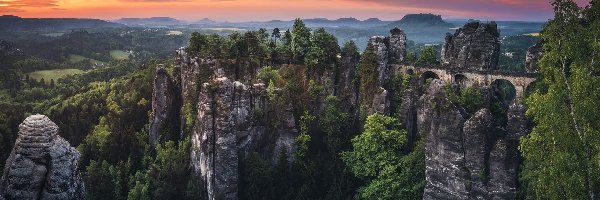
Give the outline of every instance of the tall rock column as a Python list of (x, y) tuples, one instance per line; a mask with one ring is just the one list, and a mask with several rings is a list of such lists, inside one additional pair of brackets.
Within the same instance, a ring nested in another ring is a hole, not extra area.
[(468, 70), (485, 71), (498, 69), (500, 48), (499, 33), (495, 22), (487, 23), (471, 22), (458, 29), (454, 34), (448, 34), (445, 39), (445, 44), (442, 46), (441, 57), (442, 64), (460, 70)]
[(425, 132), (426, 146), (426, 172), (426, 184), (424, 192), (424, 199), (468, 199), (467, 178), (468, 173), (465, 169), (465, 164), (464, 141), (462, 129), (465, 120), (461, 114), (459, 108), (452, 103), (448, 98), (444, 88), (444, 84), (441, 80), (435, 79), (431, 84), (427, 93), (420, 100), (421, 105), (418, 114), (421, 129)]
[(192, 147), (191, 158), (194, 169), (198, 172), (205, 183), (209, 199), (237, 199), (238, 191), (238, 161), (236, 133), (233, 130), (235, 116), (231, 116), (234, 97), (234, 83), (225, 77), (217, 78), (211, 83), (203, 83), (200, 95), (196, 125), (192, 134)]
[(0, 199), (12, 200), (23, 199), (35, 199), (39, 200), (54, 199), (84, 199), (85, 196), (84, 185), (78, 170), (79, 153), (75, 148), (71, 147), (69, 143), (58, 135), (58, 126), (44, 115), (31, 115), (25, 119), (19, 127), (19, 134), (14, 147), (6, 163), (0, 182)]
[[(180, 126), (179, 121), (179, 106), (175, 104), (179, 96), (174, 94), (176, 91), (173, 80), (166, 70), (163, 65), (157, 65), (156, 74), (154, 81), (152, 104), (152, 118), (149, 133), (149, 144), (154, 145), (158, 141), (161, 132), (168, 132), (172, 135), (180, 136), (178, 130)], [(177, 138), (162, 138), (165, 139), (179, 139)]]

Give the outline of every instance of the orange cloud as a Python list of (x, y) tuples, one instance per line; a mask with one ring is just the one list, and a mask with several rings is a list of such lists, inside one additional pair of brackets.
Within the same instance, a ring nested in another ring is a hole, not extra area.
[(381, 0), (225, 0), (0, 0), (0, 12), (28, 17), (77, 17), (111, 19), (116, 19), (124, 17), (142, 17), (165, 16), (191, 20), (209, 18), (232, 21), (245, 21), (278, 19), (287, 20), (299, 17), (304, 18), (324, 17), (328, 18), (353, 17), (361, 19), (376, 17), (387, 20), (397, 20), (406, 14), (415, 13), (431, 13), (440, 14), (446, 18), (508, 19), (531, 20), (544, 20), (552, 17), (552, 10), (548, 2), (539, 0)]

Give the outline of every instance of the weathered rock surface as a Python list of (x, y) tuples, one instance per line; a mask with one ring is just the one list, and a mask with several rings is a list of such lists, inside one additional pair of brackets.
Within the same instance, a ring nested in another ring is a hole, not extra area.
[(359, 95), (358, 88), (354, 82), (355, 77), (358, 64), (360, 59), (360, 55), (356, 52), (352, 52), (351, 54), (347, 54), (344, 52), (342, 52), (342, 61), (339, 70), (338, 78), (337, 87), (335, 91), (335, 95), (339, 97), (342, 101), (344, 105), (343, 107), (346, 112), (352, 112), (356, 111)]
[(465, 158), (462, 128), (465, 121), (458, 108), (449, 100), (443, 87), (444, 83), (436, 78), (431, 84), (427, 93), (420, 100), (419, 119), (421, 128), (425, 133), (426, 147), (426, 184), (424, 192), (424, 199), (468, 199), (467, 178), (468, 173), (465, 169)]
[(286, 152), (295, 152), (294, 139), (297, 133), (292, 109), (288, 106), (281, 120), (281, 124), (275, 134), (268, 134), (268, 128), (255, 120), (256, 110), (266, 110), (266, 89), (263, 83), (255, 84), (249, 87), (237, 81), (233, 81), (226, 77), (220, 77), (202, 85), (198, 107), (198, 114), (192, 137), (192, 146), (191, 159), (192, 165), (205, 183), (208, 199), (238, 199), (238, 185), (239, 175), (238, 162), (248, 151), (260, 151), (275, 159), (284, 148)]
[(528, 73), (537, 73), (538, 71), (538, 64), (539, 60), (543, 57), (543, 51), (541, 43), (532, 46), (528, 48), (528, 50), (526, 54), (525, 67), (525, 72)]
[(471, 22), (458, 29), (454, 34), (448, 34), (445, 39), (445, 43), (442, 48), (441, 55), (441, 61), (444, 66), (448, 66), (455, 69), (485, 71), (498, 69), (499, 63), (499, 52), (500, 48), (499, 33), (495, 22), (487, 23)]
[(373, 97), (372, 104), (367, 113), (369, 115), (377, 113), (377, 114), (388, 115), (389, 111), (390, 103), (388, 95), (388, 91), (383, 88), (379, 88), (379, 92), (375, 93)]
[(492, 126), (492, 115), (488, 109), (484, 108), (475, 113), (470, 119), (465, 122), (463, 127), (465, 164), (468, 174), (466, 178), (467, 182), (468, 190), (470, 197), (477, 199), (487, 199), (486, 176), (488, 173), (487, 160), (489, 149), (487, 142), (491, 137), (493, 131)]
[(390, 31), (391, 35), (386, 37), (382, 36), (375, 36), (370, 38), (369, 42), (373, 47), (378, 58), (377, 65), (377, 69), (379, 73), (378, 78), (378, 82), (379, 86), (385, 86), (388, 82), (390, 78), (391, 70), (391, 64), (398, 64), (403, 62), (406, 55), (406, 35), (403, 31), (396, 27)]
[(402, 30), (397, 27), (396, 27), (389, 31), (391, 35), (389, 36), (388, 43), (389, 48), (388, 53), (388, 59), (389, 63), (394, 64), (399, 64), (404, 61), (406, 52), (406, 35), (403, 30)]
[(415, 88), (409, 88), (404, 91), (402, 98), (402, 103), (400, 106), (399, 120), (402, 124), (407, 132), (407, 138), (409, 146), (413, 146), (418, 136), (417, 117), (418, 103), (419, 97)]
[(175, 105), (176, 96), (174, 93), (177, 89), (174, 84), (172, 79), (163, 65), (158, 65), (156, 71), (154, 82), (152, 102), (152, 119), (149, 131), (149, 142), (152, 146), (157, 142), (160, 136), (160, 133), (165, 131), (165, 129), (170, 129), (166, 131), (178, 131), (174, 129), (180, 125), (173, 119), (179, 119), (178, 112), (180, 109)]
[(480, 110), (467, 120), (465, 120), (465, 114), (461, 114), (461, 109), (449, 100), (443, 82), (437, 79), (432, 82), (428, 91), (419, 101), (418, 122), (420, 129), (424, 131), (426, 139), (426, 184), (424, 194), (424, 199), (514, 199), (516, 194), (517, 172), (520, 160), (518, 149), (518, 138), (522, 135), (527, 133), (527, 126), (524, 122), (524, 108), (515, 103), (509, 110), (509, 122), (515, 125), (508, 125), (508, 131), (498, 127), (494, 127), (493, 116), (487, 107)]
[(85, 199), (84, 184), (79, 173), (78, 168), (79, 153), (75, 148), (71, 147), (69, 143), (58, 135), (58, 126), (44, 115), (32, 115), (25, 119), (19, 127), (19, 134), (12, 152), (6, 163), (0, 182), (0, 199), (12, 200), (23, 199)]

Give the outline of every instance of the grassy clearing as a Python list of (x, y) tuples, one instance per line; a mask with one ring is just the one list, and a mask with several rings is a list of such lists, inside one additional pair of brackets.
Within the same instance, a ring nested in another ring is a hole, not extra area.
[(528, 34), (523, 34), (525, 35), (537, 37), (541, 36), (540, 35), (540, 33), (530, 33)]
[(247, 31), (246, 29), (236, 28), (203, 28), (203, 30), (221, 31)]
[(60, 33), (59, 32), (55, 33), (50, 33), (42, 34), (42, 35), (50, 37), (59, 37), (63, 35), (64, 35), (64, 33)]
[(31, 79), (40, 80), (43, 78), (47, 84), (52, 79), (57, 80), (62, 77), (69, 75), (75, 74), (79, 74), (84, 73), (84, 71), (77, 69), (55, 69), (53, 70), (45, 70), (35, 71), (28, 74), (30, 78)]
[(74, 54), (69, 54), (69, 62), (74, 63), (79, 62), (86, 59), (89, 59), (91, 63), (96, 64), (104, 64), (102, 63), (104, 62), (93, 59), (88, 58), (80, 55)]
[(112, 59), (119, 60), (127, 60), (129, 57), (129, 53), (121, 50), (111, 50), (110, 53), (110, 57), (111, 55)]
[(180, 31), (168, 31), (166, 35), (176, 35), (174, 36), (178, 35), (182, 35), (184, 33)]

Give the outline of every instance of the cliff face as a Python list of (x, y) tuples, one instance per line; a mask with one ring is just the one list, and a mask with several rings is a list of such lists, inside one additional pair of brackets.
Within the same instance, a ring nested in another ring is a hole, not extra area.
[(518, 152), (518, 138), (528, 132), (524, 117), (523, 106), (518, 104), (511, 106), (508, 117), (510, 125), (507, 132), (503, 127), (495, 127), (492, 121), (493, 116), (487, 107), (478, 111), (469, 118), (462, 114), (460, 108), (449, 100), (442, 81), (434, 80), (426, 94), (420, 99), (419, 118), (419, 127), (424, 131), (426, 142), (426, 185), (424, 193), (424, 199), (514, 199), (516, 194), (517, 178), (517, 171), (520, 159)]
[(367, 113), (368, 115), (376, 113), (386, 115), (390, 113), (389, 91), (387, 89), (391, 76), (394, 72), (393, 69), (393, 65), (397, 65), (403, 63), (406, 55), (406, 36), (403, 31), (396, 27), (390, 31), (390, 36), (375, 36), (370, 38), (369, 42), (373, 47), (377, 56), (377, 70), (378, 74), (377, 81), (378, 91), (375, 92), (371, 105), (367, 109)]
[(390, 78), (391, 70), (391, 64), (398, 64), (403, 62), (406, 55), (406, 36), (403, 31), (398, 28), (395, 28), (390, 31), (390, 36), (375, 36), (369, 39), (369, 43), (374, 47), (375, 53), (378, 57), (377, 64), (377, 69), (379, 73), (378, 78), (378, 83), (381, 87), (387, 84)]
[(71, 147), (69, 143), (58, 135), (58, 126), (44, 115), (32, 115), (25, 119), (19, 127), (19, 134), (12, 152), (6, 163), (0, 182), (0, 199), (4, 198), (8, 200), (19, 199), (84, 199), (85, 196), (84, 185), (78, 170), (79, 153), (75, 148)]
[[(207, 194), (205, 194), (208, 199), (238, 199), (239, 161), (250, 152), (256, 152), (276, 162), (280, 152), (288, 152), (288, 162), (293, 161), (294, 143), (297, 133), (293, 111), (290, 102), (284, 102), (281, 114), (277, 119), (267, 120), (277, 125), (265, 123), (265, 119), (273, 116), (268, 116), (264, 113), (272, 107), (281, 105), (272, 105), (267, 96), (267, 90), (265, 84), (261, 83), (249, 84), (250, 80), (255, 76), (254, 70), (242, 72), (234, 70), (241, 62), (229, 60), (208, 60), (189, 57), (184, 50), (179, 50), (174, 72), (181, 72), (174, 77), (179, 85), (183, 104), (193, 104), (196, 115), (190, 134), (192, 147), (191, 152), (191, 165), (206, 187)], [(349, 69), (343, 73), (352, 74), (354, 69)], [(157, 70), (157, 80), (160, 75)]]
[(152, 146), (158, 141), (161, 132), (167, 131), (172, 133), (164, 136), (167, 137), (170, 135), (180, 135), (179, 131), (179, 110), (178, 105), (179, 105), (177, 93), (177, 88), (171, 77), (162, 64), (157, 67), (153, 90), (152, 107), (152, 118), (149, 133), (149, 142)]
[[(205, 186), (207, 199), (238, 199), (239, 163), (250, 151), (276, 162), (281, 151), (294, 156), (296, 149), (294, 140), (298, 133), (292, 103), (287, 100), (276, 103), (270, 99), (265, 84), (254, 80), (257, 71), (243, 61), (191, 58), (182, 48), (179, 52), (171, 81), (165, 71), (157, 70), (153, 106), (156, 122), (177, 114), (160, 115), (162, 109), (179, 109), (186, 105), (192, 105), (195, 113), (189, 132), (192, 141), (191, 164)], [(449, 100), (447, 92), (457, 92), (445, 89), (445, 83), (435, 79), (422, 97), (421, 82), (414, 77), (402, 95), (399, 117), (408, 133), (409, 144), (413, 144), (421, 130), (426, 142), (426, 184), (424, 199), (510, 199), (514, 198), (517, 182), (517, 171), (520, 159), (517, 147), (519, 137), (528, 133), (528, 125), (524, 116), (525, 108), (519, 104), (511, 105), (508, 111), (509, 126), (503, 127), (495, 126), (488, 100), (493, 97), (484, 97), (485, 107), (470, 116), (458, 105)], [(442, 58), (450, 68), (470, 70), (490, 70), (497, 68), (498, 50), (498, 32), (494, 23), (488, 24), (471, 23), (447, 38)], [(313, 80), (321, 88), (305, 106), (311, 114), (318, 117), (324, 106), (324, 99), (329, 95), (335, 95), (342, 100), (344, 111), (357, 114), (360, 94), (354, 80), (360, 55), (343, 55), (335, 71), (326, 70), (305, 79)], [(389, 88), (390, 78), (403, 63), (406, 50), (406, 35), (399, 29), (393, 29), (390, 36), (385, 37), (379, 36), (371, 38), (370, 43), (375, 47), (378, 90), (366, 107), (368, 113), (390, 114)], [(182, 104), (175, 106), (169, 103), (169, 95), (180, 96)], [(292, 65), (283, 65), (282, 69), (296, 73)], [(171, 94), (163, 88), (173, 88), (181, 94)], [(483, 89), (484, 96), (493, 95), (488, 89)], [(274, 110), (279, 112), (272, 116), (265, 113)], [(281, 90), (276, 88), (273, 92), (280, 96)], [(288, 155), (288, 161), (292, 162), (295, 158)]]
[(500, 44), (499, 38), (499, 34), (496, 23), (492, 22), (488, 24), (476, 22), (471, 22), (460, 28), (453, 34), (448, 34), (445, 39), (445, 43), (442, 48), (441, 55), (442, 64), (456, 69), (469, 70), (485, 71), (498, 69)]

